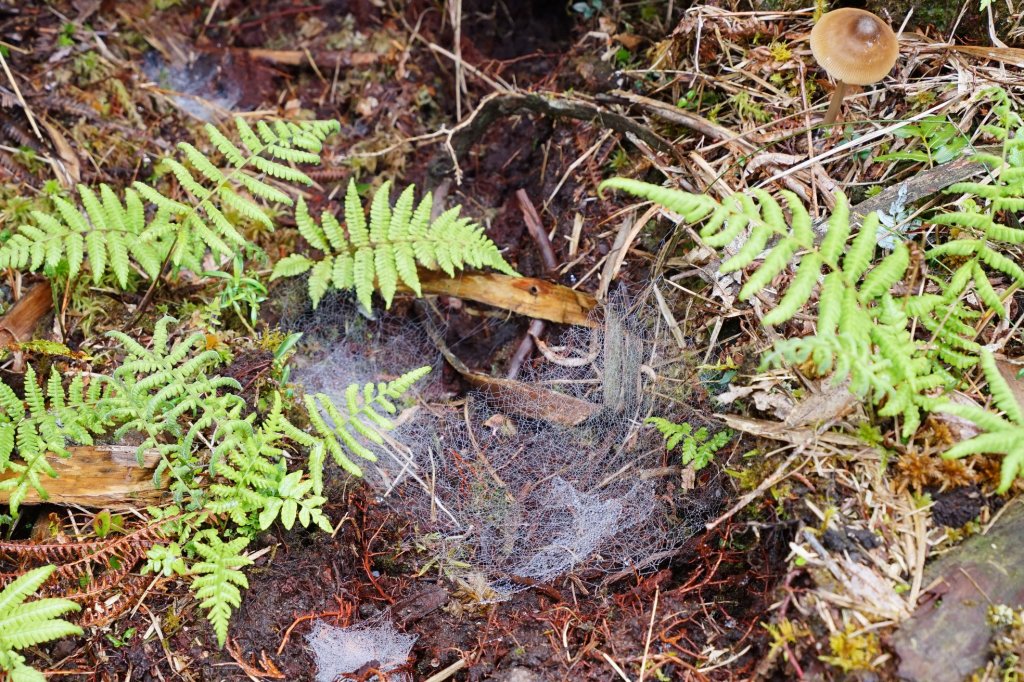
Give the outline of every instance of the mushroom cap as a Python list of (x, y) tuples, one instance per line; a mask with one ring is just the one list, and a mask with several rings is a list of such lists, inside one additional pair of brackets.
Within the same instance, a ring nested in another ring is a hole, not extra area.
[(889, 25), (876, 15), (864, 10), (852, 8), (842, 8), (823, 14), (811, 31), (810, 44), (813, 55), (826, 72), (838, 81), (856, 85), (865, 85), (879, 81), (891, 70), (898, 56), (899, 50), (897, 38)]

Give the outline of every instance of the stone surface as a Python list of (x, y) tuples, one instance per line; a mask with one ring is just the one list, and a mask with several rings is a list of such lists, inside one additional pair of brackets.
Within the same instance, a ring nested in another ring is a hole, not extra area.
[(526, 668), (516, 667), (506, 671), (491, 679), (495, 682), (541, 682), (541, 678), (537, 674)]
[(926, 568), (924, 584), (933, 586), (923, 595), (915, 612), (892, 637), (893, 648), (900, 658), (899, 673), (902, 679), (926, 682), (961, 682), (986, 663), (991, 632), (986, 618), (989, 605), (1003, 604), (1018, 610), (1024, 606), (1024, 504), (1014, 502), (987, 534), (970, 538)]

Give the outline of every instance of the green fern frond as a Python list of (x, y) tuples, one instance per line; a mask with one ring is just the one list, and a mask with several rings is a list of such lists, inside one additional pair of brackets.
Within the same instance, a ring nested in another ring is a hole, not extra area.
[(119, 438), (135, 430), (145, 436), (136, 450), (140, 463), (146, 449), (155, 448), (161, 455), (161, 461), (154, 472), (154, 480), (158, 481), (166, 473), (171, 475), (171, 492), (179, 504), (195, 490), (193, 479), (202, 468), (193, 451), (193, 443), (204, 430), (237, 418), (237, 411), (244, 408), (245, 400), (236, 393), (242, 387), (233, 379), (216, 375), (215, 371), (224, 361), (218, 352), (206, 349), (205, 335), (196, 333), (170, 344), (169, 325), (175, 321), (165, 316), (156, 325), (149, 350), (122, 332), (112, 331), (107, 334), (127, 350), (127, 356), (111, 374), (99, 377), (105, 388), (96, 408), (102, 420), (119, 425), (113, 436)]
[(417, 267), (433, 270), (442, 270), (451, 276), (468, 265), (477, 268), (490, 267), (510, 275), (517, 274), (505, 261), (496, 245), (487, 238), (479, 225), (459, 216), (460, 208), (449, 209), (431, 223), (430, 218), (432, 196), (428, 193), (413, 211), (413, 187), (407, 188), (393, 207), (389, 204), (390, 182), (386, 182), (371, 200), (369, 223), (354, 183), (350, 182), (344, 201), (344, 230), (331, 213), (324, 213), (319, 225), (310, 214), (304, 201), (300, 198), (296, 211), (296, 223), (300, 233), (312, 247), (324, 254), (319, 260), (297, 255), (287, 257), (276, 264), (270, 279), (295, 276), (311, 270), (308, 287), (314, 307), (329, 289), (354, 289), (359, 302), (366, 308), (372, 307), (372, 293), (378, 289), (389, 308), (400, 283), (422, 296)]
[(49, 598), (25, 602), (27, 598), (36, 592), (55, 570), (56, 566), (48, 565), (25, 572), (0, 591), (0, 670), (4, 671), (15, 681), (44, 682), (45, 676), (27, 665), (24, 658), (16, 651), (64, 637), (83, 634), (81, 628), (58, 618), (63, 614), (81, 609), (80, 605), (67, 599)]
[[(275, 405), (271, 416), (255, 429), (252, 424), (255, 414), (244, 420), (233, 420), (221, 425), (213, 437), (219, 441), (210, 463), (210, 473), (218, 479), (209, 486), (206, 508), (216, 514), (226, 514), (239, 526), (257, 525), (261, 529), (266, 529), (280, 516), (285, 529), (291, 529), (296, 519), (305, 527), (313, 523), (329, 533), (333, 528), (321, 508), (327, 499), (312, 492), (314, 480), (303, 478), (303, 471), (287, 472), (282, 446), (289, 434), (275, 430), (280, 426), (281, 410), (280, 392), (275, 392)], [(308, 439), (304, 433), (300, 445), (316, 445), (316, 438)]]
[[(16, 233), (0, 248), (0, 267), (34, 271), (54, 268), (66, 261), (69, 278), (75, 279), (87, 265), (97, 285), (109, 271), (121, 289), (127, 289), (134, 265), (151, 280), (159, 276), (166, 259), (176, 268), (188, 267), (197, 270), (205, 249), (229, 256), (247, 245), (233, 216), (273, 229), (271, 214), (256, 200), (291, 206), (291, 196), (266, 180), (266, 176), (289, 184), (308, 185), (312, 180), (289, 163), (319, 163), (319, 152), (325, 137), (340, 128), (335, 121), (258, 123), (258, 135), (240, 118), (235, 126), (244, 140), (241, 149), (210, 124), (205, 129), (212, 147), (225, 158), (223, 166), (188, 142), (178, 144), (179, 158), (166, 158), (160, 163), (176, 180), (185, 197), (174, 198), (165, 191), (137, 180), (124, 194), (123, 202), (109, 185), (100, 185), (98, 193), (86, 185), (78, 185), (79, 207), (63, 197), (53, 197), (53, 210), (31, 212), (32, 223), (19, 226)], [(144, 201), (156, 207), (147, 223)]]
[(795, 267), (795, 274), (773, 308), (762, 318), (765, 325), (783, 324), (794, 317), (817, 296), (818, 320), (817, 333), (809, 337), (780, 340), (764, 357), (763, 366), (811, 363), (821, 376), (832, 374), (835, 384), (848, 380), (851, 391), (880, 405), (882, 416), (903, 417), (902, 437), (911, 437), (934, 402), (933, 391), (950, 384), (949, 373), (938, 369), (928, 355), (928, 346), (912, 338), (908, 330), (909, 320), (889, 293), (903, 280), (910, 265), (910, 251), (905, 243), (897, 242), (893, 252), (876, 264), (878, 214), (869, 214), (849, 245), (851, 231), (848, 202), (840, 193), (826, 232), (818, 245), (806, 210), (793, 193), (783, 193), (786, 208), (763, 190), (727, 197), (720, 205), (707, 197), (692, 201), (674, 190), (654, 189), (634, 182), (611, 184), (643, 197), (654, 197), (708, 219), (698, 233), (706, 243), (719, 249), (740, 240), (739, 250), (721, 266), (724, 272), (754, 268), (738, 294), (743, 301), (761, 292), (788, 269)]
[(402, 398), (415, 383), (430, 373), (430, 367), (422, 367), (404, 374), (391, 382), (367, 383), (361, 387), (357, 384), (349, 385), (345, 392), (345, 409), (340, 408), (328, 395), (319, 394), (303, 396), (306, 415), (312, 427), (312, 433), (307, 433), (292, 424), (283, 413), (279, 396), (275, 400), (266, 428), (311, 449), (309, 467), (313, 493), (318, 496), (322, 491), (322, 469), (327, 453), (351, 475), (362, 476), (362, 470), (353, 460), (350, 455), (369, 461), (376, 461), (376, 456), (365, 443), (380, 444), (384, 442), (379, 431), (393, 429), (393, 424), (387, 416), (397, 412), (396, 401)]
[(694, 223), (704, 219), (713, 211), (718, 208), (718, 204), (710, 197), (700, 194), (687, 193), (661, 187), (656, 185), (626, 178), (616, 177), (603, 181), (599, 187), (599, 193), (609, 188), (621, 190), (635, 196), (647, 199), (680, 215), (687, 223)]
[(245, 537), (223, 542), (214, 530), (204, 530), (195, 537), (192, 547), (203, 560), (191, 565), (193, 577), (191, 587), (200, 603), (201, 607), (207, 610), (207, 618), (214, 630), (220, 647), (224, 647), (229, 622), (232, 611), (240, 606), (241, 600), (240, 588), (248, 588), (248, 581), (240, 569), (253, 564), (252, 560), (241, 553), (250, 541)]
[(692, 466), (695, 471), (699, 471), (707, 466), (711, 461), (716, 453), (730, 441), (733, 435), (730, 430), (723, 430), (711, 435), (706, 428), (702, 427), (694, 432), (691, 424), (685, 422), (678, 424), (666, 419), (654, 416), (646, 418), (645, 423), (653, 425), (664, 437), (666, 450), (671, 451), (681, 444), (681, 460), (683, 466)]
[(63, 389), (60, 374), (52, 368), (45, 390), (40, 386), (34, 368), (28, 365), (24, 380), (25, 392), (24, 401), (20, 400), (9, 387), (0, 383), (0, 472), (9, 471), (18, 475), (0, 481), (0, 489), (9, 492), (11, 513), (17, 514), (20, 506), (32, 489), (44, 500), (48, 497), (42, 480), (43, 476), (53, 478), (57, 475), (47, 458), (50, 453), (62, 457), (70, 456), (67, 446), (72, 443), (86, 445), (93, 444), (93, 434), (102, 433), (106, 423), (95, 409), (97, 396), (95, 392), (84, 394), (81, 377), (74, 379), (69, 394)]

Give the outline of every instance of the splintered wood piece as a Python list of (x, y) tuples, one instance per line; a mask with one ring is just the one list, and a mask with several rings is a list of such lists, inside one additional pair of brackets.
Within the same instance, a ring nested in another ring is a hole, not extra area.
[(482, 303), (538, 319), (564, 324), (594, 327), (595, 323), (590, 317), (590, 312), (596, 305), (595, 299), (588, 294), (542, 280), (524, 277), (516, 277), (495, 273), (466, 273), (450, 279), (442, 273), (420, 272), (421, 288), (424, 294), (447, 295)]
[[(165, 489), (154, 489), (152, 477), (160, 458), (156, 451), (146, 451), (142, 466), (137, 463), (135, 446), (70, 446), (71, 458), (62, 458), (52, 454), (46, 455), (59, 478), (42, 477), (43, 488), (48, 492), (48, 500), (42, 500), (33, 488), (21, 504), (30, 505), (43, 503), (72, 504), (94, 508), (123, 509), (166, 501), (169, 494)], [(15, 472), (0, 473), (0, 481), (18, 477)], [(9, 492), (0, 490), (0, 504), (9, 502)]]
[(16, 302), (7, 313), (0, 318), (0, 348), (5, 347), (12, 343), (22, 342), (30, 339), (33, 331), (43, 317), (49, 313), (53, 307), (52, 290), (49, 281), (43, 281), (34, 286)]

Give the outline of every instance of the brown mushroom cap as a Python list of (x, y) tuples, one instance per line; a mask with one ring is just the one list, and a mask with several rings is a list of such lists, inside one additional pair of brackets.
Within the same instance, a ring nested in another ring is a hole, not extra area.
[(879, 81), (891, 70), (898, 56), (899, 48), (897, 39), (893, 31), (881, 18), (867, 11), (853, 8), (842, 8), (823, 14), (810, 33), (811, 50), (816, 60), (835, 80), (850, 84), (865, 85)]

